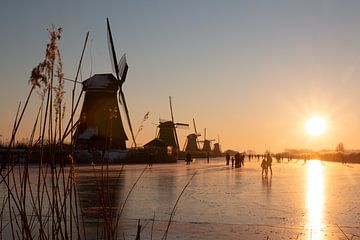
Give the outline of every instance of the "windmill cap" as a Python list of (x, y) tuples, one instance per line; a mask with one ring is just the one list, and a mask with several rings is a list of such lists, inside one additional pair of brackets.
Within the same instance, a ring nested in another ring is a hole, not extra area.
[(94, 75), (82, 82), (84, 91), (93, 90), (101, 90), (112, 91), (116, 92), (117, 91), (119, 86), (117, 80), (112, 73), (106, 73), (104, 74), (96, 74)]

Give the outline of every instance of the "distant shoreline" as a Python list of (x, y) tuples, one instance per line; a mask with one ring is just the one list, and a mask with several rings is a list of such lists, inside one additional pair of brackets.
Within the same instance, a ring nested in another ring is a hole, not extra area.
[[(312, 160), (319, 160), (329, 162), (347, 163), (351, 163), (360, 164), (360, 153), (348, 153), (334, 152), (332, 153), (301, 153), (303, 154), (279, 153), (273, 154), (274, 161), (281, 162), (294, 161), (305, 160), (303, 161)], [(25, 148), (11, 148), (12, 162), (19, 163), (25, 163), (27, 151)], [(133, 158), (136, 160), (132, 161), (131, 159), (127, 158), (121, 160), (113, 161), (109, 161), (109, 163), (114, 164), (147, 164), (148, 162), (146, 156), (142, 154), (141, 159), (139, 157)], [(65, 147), (62, 153), (58, 152), (54, 155), (58, 163), (60, 163), (59, 159), (64, 160), (64, 164), (70, 164), (66, 156), (70, 151)], [(34, 164), (38, 163), (38, 159), (40, 159), (39, 151), (35, 150), (29, 158), (28, 163)], [(102, 161), (96, 161), (89, 159), (84, 160), (84, 159), (77, 158), (76, 164), (89, 164), (93, 162), (98, 164)], [(7, 148), (0, 148), (0, 162), (6, 161)], [(154, 163), (169, 163), (162, 161), (159, 162), (155, 161)], [(178, 160), (182, 161), (183, 159), (179, 156)], [(45, 155), (48, 154), (45, 149)], [(214, 158), (215, 156), (211, 156), (209, 157)], [(43, 158), (47, 160), (46, 156)], [(222, 156), (217, 156), (215, 157), (224, 157)], [(172, 160), (173, 163), (177, 161)], [(104, 163), (108, 163), (105, 160)]]

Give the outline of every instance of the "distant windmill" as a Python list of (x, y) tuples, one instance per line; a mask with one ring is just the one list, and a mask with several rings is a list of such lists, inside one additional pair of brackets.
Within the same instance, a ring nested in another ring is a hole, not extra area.
[(135, 140), (129, 114), (122, 86), (127, 76), (128, 66), (125, 54), (123, 55), (118, 64), (115, 51), (110, 26), (108, 18), (107, 21), (107, 26), (108, 42), (110, 57), (116, 78), (112, 73), (96, 74), (82, 82), (83, 88), (85, 95), (84, 101), (76, 133), (77, 144), (83, 146), (101, 149), (104, 148), (105, 144), (109, 147), (117, 149), (126, 149), (126, 143), (127, 137), (123, 125), (119, 109), (119, 102), (124, 108), (132, 139), (135, 144)]
[(206, 127), (204, 130), (204, 139), (203, 141), (199, 141), (199, 142), (203, 142), (203, 146), (202, 151), (205, 152), (211, 152), (211, 142), (216, 140), (214, 139), (210, 139), (212, 140), (206, 139)]
[(169, 95), (169, 100), (171, 116), (172, 121), (161, 121), (160, 119), (160, 122), (158, 126), (158, 131), (157, 138), (163, 141), (166, 145), (167, 146), (171, 146), (178, 151), (179, 151), (179, 143), (177, 134), (176, 129), (178, 127), (188, 127), (189, 125), (190, 124), (180, 123), (175, 123), (174, 118), (172, 106), (172, 100), (170, 96)]
[(218, 136), (218, 142), (216, 143), (214, 143), (214, 147), (213, 151), (215, 155), (220, 155), (221, 154), (221, 150), (220, 141), (219, 134)]
[(184, 149), (185, 152), (195, 152), (199, 151), (200, 148), (198, 144), (198, 137), (202, 135), (201, 134), (197, 132), (195, 121), (193, 118), (194, 132), (194, 133), (188, 135), (186, 141)]

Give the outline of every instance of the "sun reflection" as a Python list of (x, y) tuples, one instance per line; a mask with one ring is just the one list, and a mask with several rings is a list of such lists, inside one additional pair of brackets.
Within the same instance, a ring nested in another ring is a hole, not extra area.
[(309, 239), (316, 240), (322, 240), (323, 238), (322, 232), (323, 224), (322, 222), (323, 218), (323, 206), (324, 202), (323, 195), (323, 166), (321, 162), (317, 160), (308, 161), (307, 168), (308, 172), (307, 183), (307, 203), (308, 219)]

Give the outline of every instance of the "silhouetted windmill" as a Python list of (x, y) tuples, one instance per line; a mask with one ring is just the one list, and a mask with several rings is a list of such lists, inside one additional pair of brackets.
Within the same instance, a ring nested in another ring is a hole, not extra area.
[(188, 127), (189, 125), (190, 124), (180, 123), (175, 123), (174, 118), (172, 106), (172, 100), (170, 96), (169, 97), (170, 108), (171, 116), (172, 121), (164, 121), (160, 120), (160, 122), (158, 126), (158, 129), (157, 138), (163, 141), (166, 145), (167, 146), (172, 146), (175, 150), (179, 151), (179, 145), (178, 138), (176, 130), (176, 128), (181, 127)]
[(194, 132), (194, 133), (188, 135), (185, 144), (184, 151), (187, 152), (198, 152), (200, 148), (198, 144), (198, 137), (202, 135), (201, 134), (197, 132), (195, 121), (193, 118)]
[(214, 143), (214, 147), (213, 151), (216, 156), (222, 155), (221, 154), (221, 152), (220, 139), (218, 134), (218, 142), (216, 143)]
[(122, 106), (123, 105), (133, 142), (135, 143), (135, 141), (129, 114), (122, 86), (127, 76), (128, 66), (125, 54), (123, 55), (118, 65), (115, 51), (110, 26), (108, 18), (107, 21), (107, 30), (109, 51), (114, 73), (116, 77), (111, 73), (97, 74), (82, 82), (83, 88), (85, 92), (85, 96), (83, 105), (76, 134), (77, 144), (87, 147), (102, 149), (106, 146), (109, 148), (120, 149), (126, 149), (126, 143), (127, 137), (123, 125), (119, 109), (119, 101)]
[(199, 142), (203, 142), (203, 146), (202, 151), (205, 152), (211, 152), (211, 142), (216, 140), (214, 139), (210, 139), (212, 140), (206, 139), (206, 127), (204, 130), (204, 139), (203, 141), (199, 141)]

